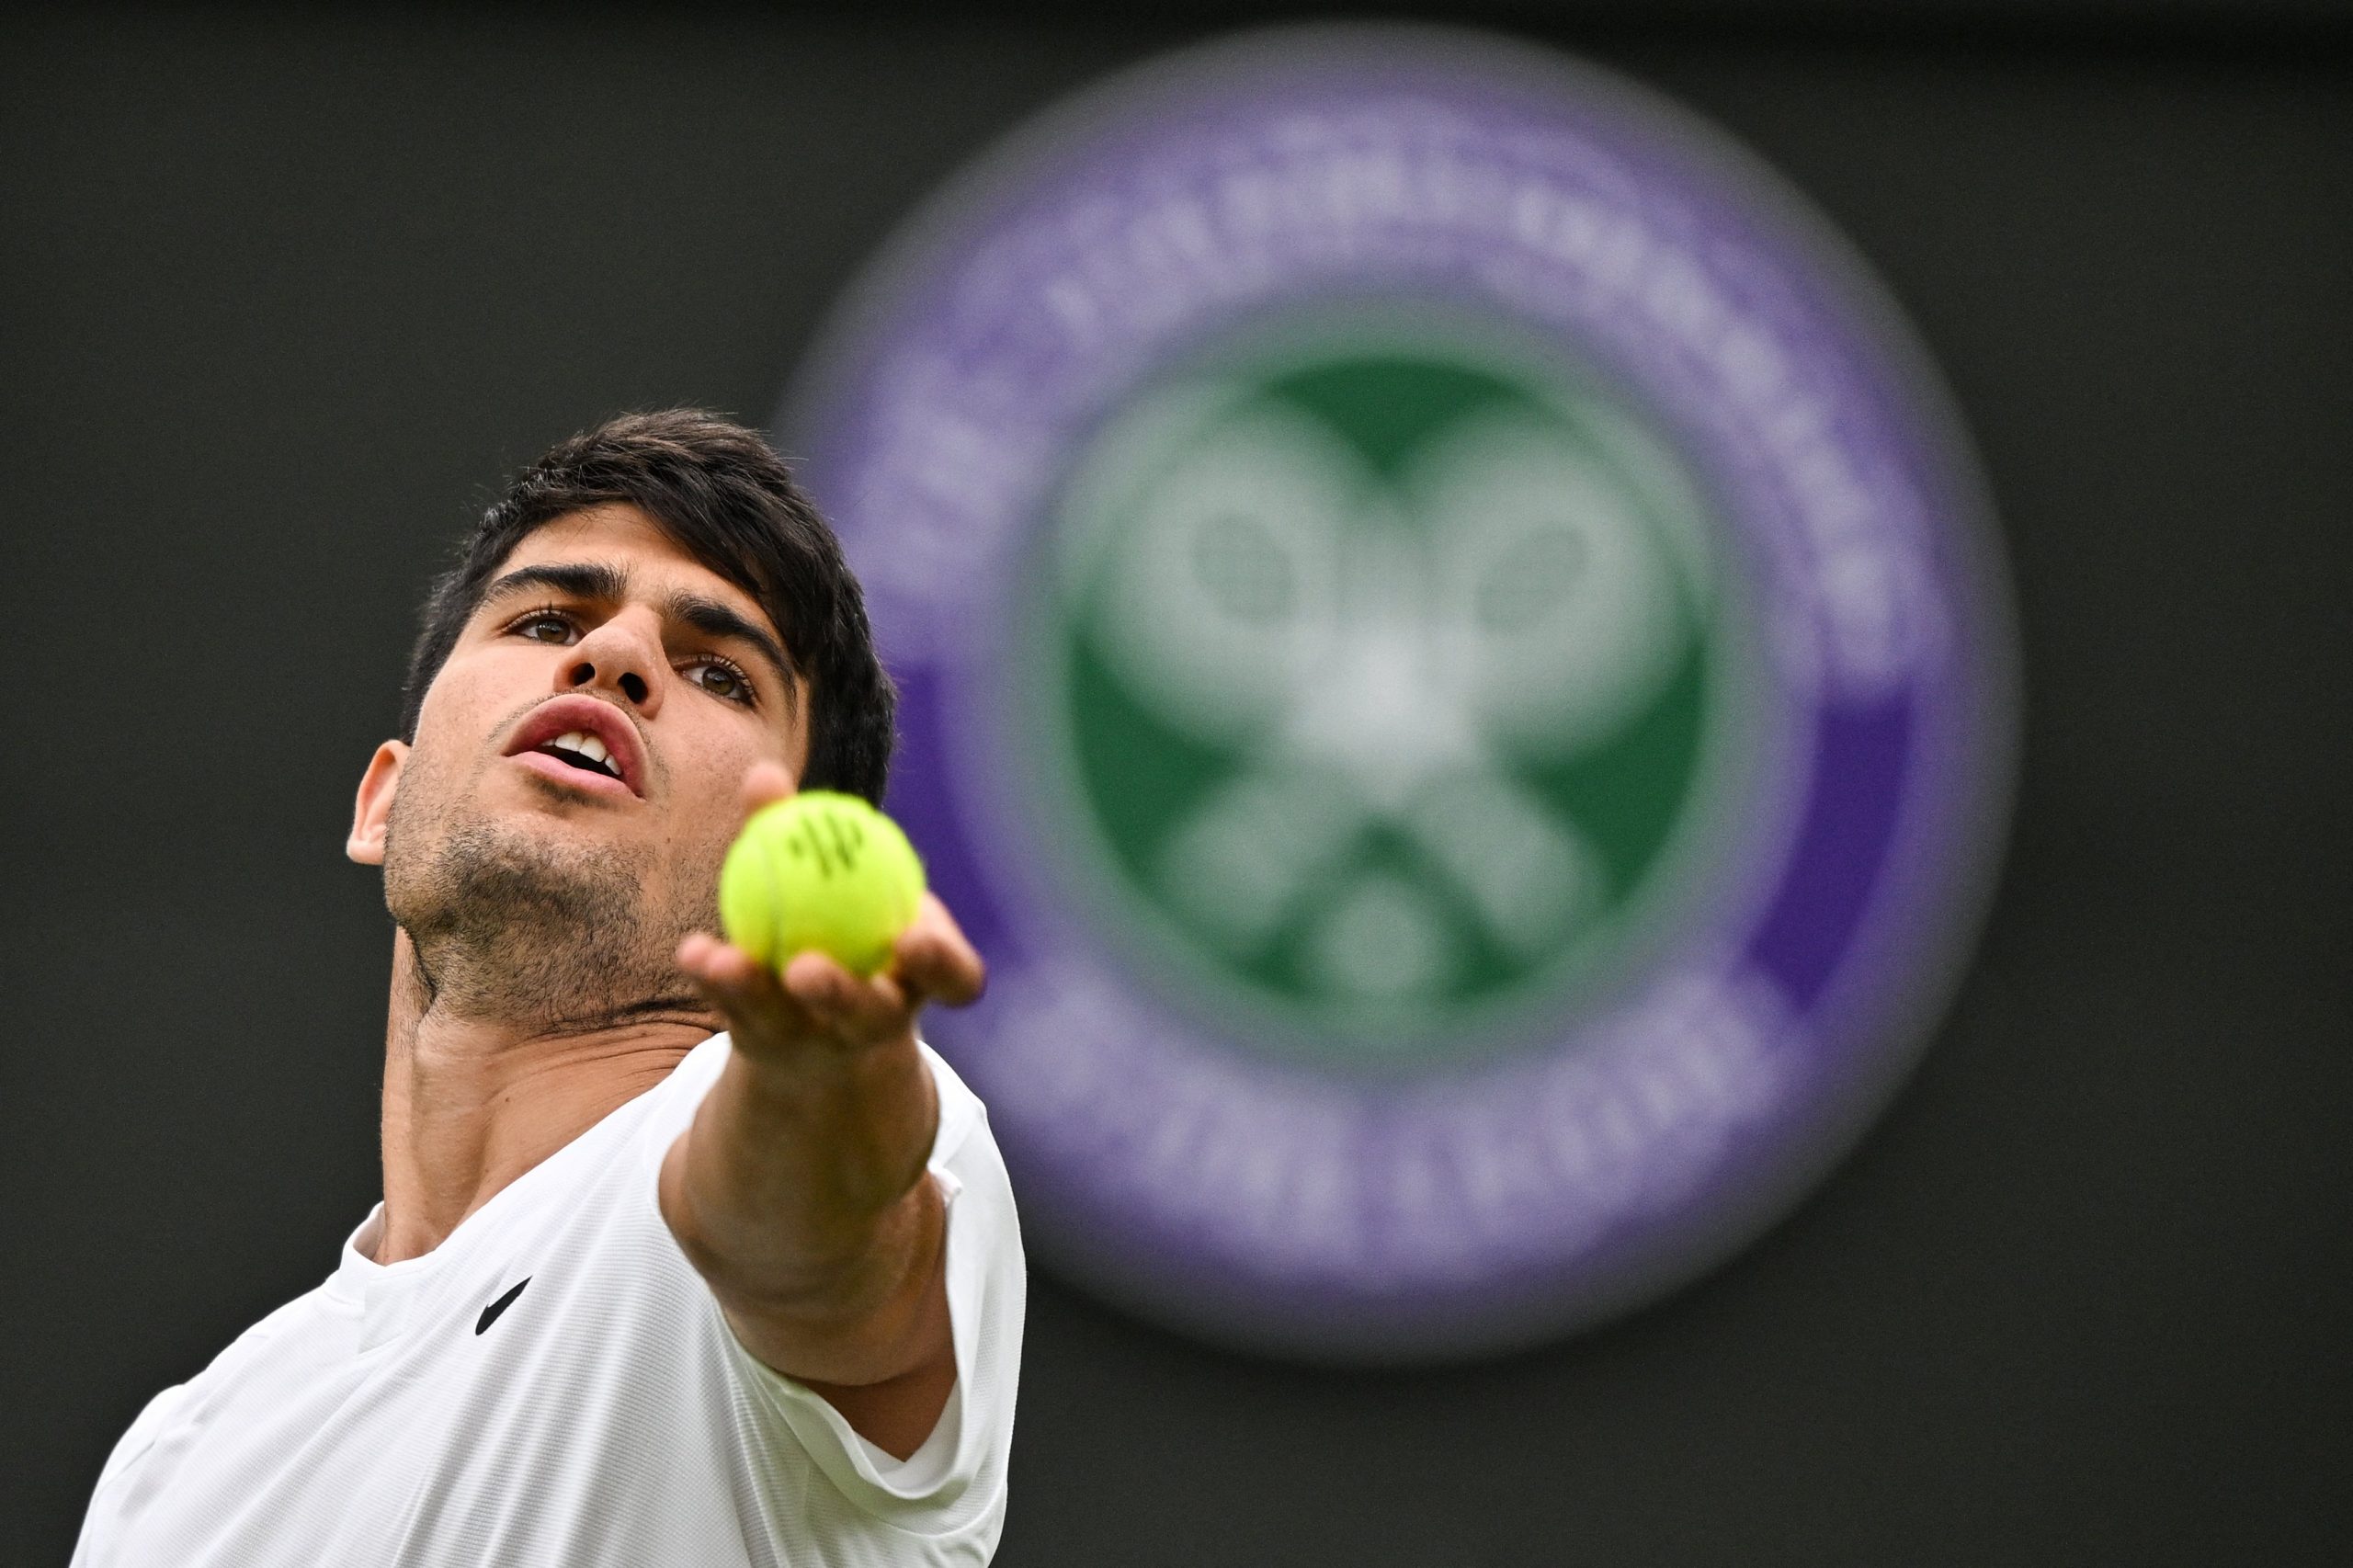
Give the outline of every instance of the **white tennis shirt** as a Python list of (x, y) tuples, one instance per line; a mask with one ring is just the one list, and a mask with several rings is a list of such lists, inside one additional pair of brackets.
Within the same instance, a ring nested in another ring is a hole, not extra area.
[(722, 1068), (731, 1047), (723, 1034), (697, 1046), (665, 1082), (618, 1109), (500, 1192), (427, 1255), (383, 1267), (368, 1258), (381, 1208), (353, 1234), (328, 1279), (250, 1328), (198, 1376), (152, 1400), (114, 1449), (97, 1486), (73, 1562), (75, 1568), (374, 1568), (393, 1565), (840, 1565), (985, 1563), (1001, 1532), (1026, 1293), (1024, 1261), (1009, 1186), (981, 1103), (927, 1046), (941, 1116), (929, 1168), (948, 1199), (947, 1276), (957, 1369), (955, 1392), (932, 1437), (904, 1463), (863, 1441), (829, 1403), (744, 1349), (658, 1210), (658, 1168)]

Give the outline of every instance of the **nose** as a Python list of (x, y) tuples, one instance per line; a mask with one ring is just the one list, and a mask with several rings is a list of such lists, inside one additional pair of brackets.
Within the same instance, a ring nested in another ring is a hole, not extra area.
[(606, 694), (651, 720), (660, 706), (663, 684), (657, 676), (665, 667), (657, 627), (650, 612), (624, 611), (602, 621), (565, 652), (570, 655), (558, 666), (558, 690), (570, 693)]

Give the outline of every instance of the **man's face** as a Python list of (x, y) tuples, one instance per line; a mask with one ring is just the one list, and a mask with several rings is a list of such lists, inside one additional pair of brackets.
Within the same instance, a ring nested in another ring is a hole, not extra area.
[[(387, 743), (364, 782), (351, 854), (385, 865), (387, 902), (434, 985), (454, 984), (472, 1007), (582, 1016), (682, 989), (669, 957), (680, 936), (714, 926), (716, 872), (743, 816), (738, 787), (754, 762), (777, 761), (798, 779), (807, 760), (806, 688), (787, 671), (779, 634), (753, 598), (685, 553), (635, 506), (608, 504), (564, 517), (529, 534), (501, 564), (424, 699), (413, 744)], [(369, 854), (371, 811), (383, 828)]]

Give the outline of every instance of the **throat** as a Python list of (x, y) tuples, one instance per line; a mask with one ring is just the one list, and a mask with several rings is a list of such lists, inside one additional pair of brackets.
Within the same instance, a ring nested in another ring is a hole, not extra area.
[(580, 1035), (530, 1036), (496, 1028), (425, 1020), (421, 1028), (388, 1041), (381, 1131), (387, 1208), (375, 1260), (389, 1264), (429, 1253), (499, 1192), (579, 1138), (612, 1112), (661, 1082), (711, 1029), (700, 1021), (664, 1017), (613, 1026)]

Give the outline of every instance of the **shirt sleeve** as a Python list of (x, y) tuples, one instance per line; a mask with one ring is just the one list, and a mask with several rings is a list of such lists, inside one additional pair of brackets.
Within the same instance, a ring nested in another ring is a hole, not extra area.
[[(782, 1428), (848, 1501), (896, 1528), (929, 1537), (961, 1532), (1002, 1516), (1026, 1303), (1026, 1267), (1009, 1181), (989, 1130), (984, 1107), (942, 1059), (926, 1044), (920, 1047), (938, 1089), (941, 1118), (926, 1170), (941, 1189), (946, 1210), (946, 1281), (956, 1368), (956, 1384), (934, 1432), (908, 1460), (898, 1460), (859, 1437), (835, 1407), (805, 1385), (766, 1366), (728, 1330), (721, 1335), (733, 1374), (758, 1410)], [(665, 1120), (682, 1131), (725, 1058), (714, 1055), (699, 1085), (681, 1085), (684, 1110)], [(663, 1152), (676, 1133), (661, 1138)]]

